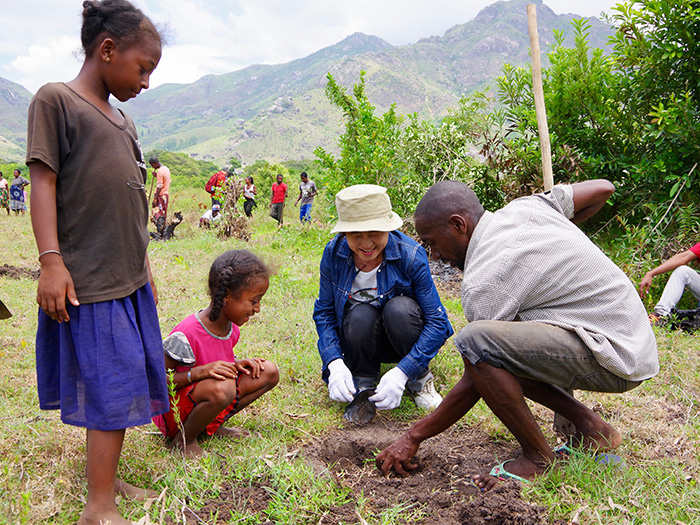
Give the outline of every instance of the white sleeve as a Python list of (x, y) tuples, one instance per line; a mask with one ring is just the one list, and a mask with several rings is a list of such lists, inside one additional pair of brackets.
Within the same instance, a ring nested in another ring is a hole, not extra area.
[(556, 185), (550, 190), (538, 195), (545, 199), (546, 202), (560, 213), (564, 215), (567, 219), (571, 219), (574, 215), (573, 189), (571, 185), (560, 184)]
[(196, 363), (194, 353), (186, 336), (181, 332), (174, 332), (163, 340), (163, 345), (164, 353), (173, 359), (181, 363), (188, 365)]

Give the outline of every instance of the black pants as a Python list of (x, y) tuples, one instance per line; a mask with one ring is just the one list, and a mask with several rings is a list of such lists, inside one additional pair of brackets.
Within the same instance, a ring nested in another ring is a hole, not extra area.
[(414, 299), (404, 296), (397, 296), (389, 300), (381, 309), (368, 304), (347, 302), (342, 323), (342, 344), (345, 362), (352, 374), (358, 389), (373, 387), (379, 378), (380, 367), (381, 363), (396, 363), (409, 353), (421, 334), (424, 324), (422, 311)]
[(256, 207), (256, 203), (254, 199), (245, 199), (244, 206), (243, 205), (245, 214), (247, 217), (251, 217), (253, 208)]

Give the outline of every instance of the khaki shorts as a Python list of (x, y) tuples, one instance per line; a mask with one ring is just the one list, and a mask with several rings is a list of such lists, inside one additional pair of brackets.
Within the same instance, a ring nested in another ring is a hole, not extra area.
[(596, 360), (593, 354), (575, 332), (556, 326), (543, 323), (525, 322), (483, 321), (471, 322), (455, 336), (455, 344), (462, 355), (472, 364), (483, 362), (495, 367), (504, 369), (516, 376), (558, 386), (568, 390), (582, 390), (615, 393), (621, 393), (632, 389), (639, 385), (642, 381), (628, 381), (603, 368)]

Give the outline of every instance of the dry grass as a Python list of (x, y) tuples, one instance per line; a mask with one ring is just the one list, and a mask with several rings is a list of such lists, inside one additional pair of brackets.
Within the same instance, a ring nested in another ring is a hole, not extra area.
[[(258, 523), (269, 519), (276, 523), (317, 522), (311, 518), (299, 520), (294, 505), (310, 505), (322, 509), (348, 501), (343, 490), (315, 477), (296, 456), (301, 445), (341, 425), (341, 408), (328, 401), (319, 373), (320, 366), (311, 314), (318, 284), (317, 270), (321, 252), (330, 235), (319, 223), (308, 229), (298, 226), (291, 207), (288, 212), (288, 226), (280, 231), (261, 209), (257, 209), (251, 242), (222, 241), (213, 233), (195, 228), (203, 198), (185, 191), (174, 200), (173, 208), (185, 211), (185, 221), (176, 231), (176, 240), (150, 244), (149, 254), (160, 292), (159, 313), (164, 335), (179, 321), (208, 302), (205, 284), (209, 265), (216, 255), (227, 249), (244, 247), (261, 255), (278, 269), (259, 315), (242, 329), (242, 339), (236, 354), (267, 357), (277, 362), (282, 372), (280, 386), (238, 417), (236, 422), (255, 434), (244, 442), (209, 441), (204, 446), (212, 454), (200, 463), (184, 462), (165, 449), (153, 426), (128, 430), (119, 474), (127, 481), (162, 492), (161, 499), (144, 504), (124, 501), (120, 504), (124, 515), (136, 520), (148, 515), (150, 522), (198, 523), (189, 509), (197, 509), (227, 482), (249, 483), (266, 479), (274, 489), (269, 509), (257, 514), (241, 514), (240, 523)], [(527, 497), (551, 507), (553, 516), (578, 523), (700, 523), (700, 435), (700, 352), (696, 336), (659, 331), (657, 335), (662, 365), (661, 374), (634, 391), (622, 395), (580, 394), (581, 398), (615, 424), (626, 439), (621, 452), (629, 467), (621, 472), (591, 475), (590, 464), (573, 464), (533, 485)], [(38, 407), (33, 353), (36, 324), (35, 282), (28, 278), (14, 279), (0, 276), (0, 297), (15, 315), (0, 325), (0, 523), (74, 523), (85, 501), (84, 430), (63, 425), (56, 412), (41, 412)], [(0, 263), (28, 269), (38, 269), (29, 217), (6, 217), (0, 214)], [(460, 377), (462, 364), (449, 344), (433, 363), (444, 392)], [(513, 439), (483, 406), (479, 406), (458, 425), (480, 424), (494, 439)], [(456, 329), (464, 325), (458, 301), (445, 295), (445, 302)], [(409, 403), (390, 417), (412, 421), (420, 415)], [(534, 411), (545, 427), (551, 423), (551, 413), (538, 407)], [(408, 517), (399, 510), (387, 523), (404, 522)]]

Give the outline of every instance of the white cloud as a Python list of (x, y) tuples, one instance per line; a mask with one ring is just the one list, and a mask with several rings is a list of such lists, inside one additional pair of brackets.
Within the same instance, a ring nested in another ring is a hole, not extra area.
[[(483, 7), (496, 0), (476, 0), (469, 2), (443, 0), (293, 0), (134, 0), (158, 25), (167, 24), (172, 40), (164, 50), (160, 65), (152, 77), (151, 86), (172, 82), (190, 83), (207, 74), (221, 74), (258, 63), (282, 63), (305, 56), (339, 41), (357, 31), (378, 36), (395, 45), (412, 43), (423, 37), (442, 34), (452, 26), (470, 21)], [(0, 27), (10, 28), (0, 33), (0, 76), (19, 83), (34, 91), (46, 82), (72, 79), (80, 69), (72, 53), (79, 46), (80, 0), (23, 0), (19, 2), (6, 2), (0, 14)], [(575, 12), (584, 16), (597, 16), (603, 10), (609, 11), (615, 0), (550, 0), (545, 3), (558, 13)]]
[(53, 40), (51, 47), (37, 43), (28, 47), (24, 53), (13, 60), (5, 69), (12, 73), (7, 77), (15, 77), (17, 82), (33, 92), (47, 82), (52, 81), (67, 81), (73, 79), (79, 71), (82, 63), (82, 56), (75, 56), (80, 49), (80, 41), (74, 37), (63, 36)]

